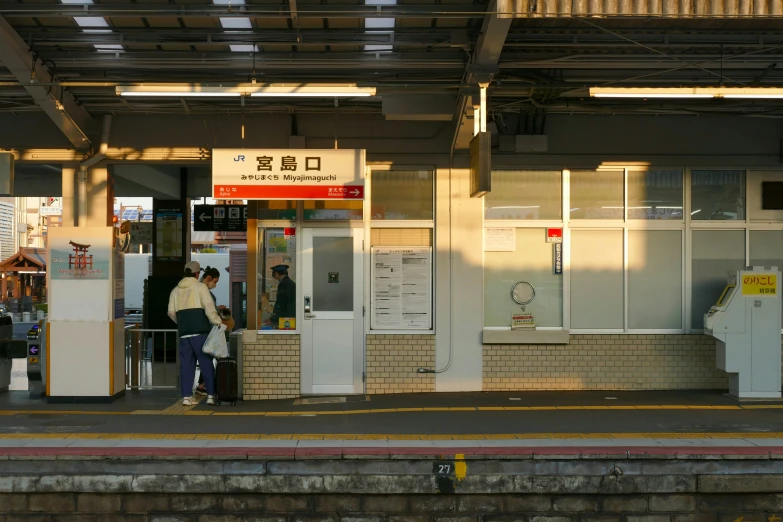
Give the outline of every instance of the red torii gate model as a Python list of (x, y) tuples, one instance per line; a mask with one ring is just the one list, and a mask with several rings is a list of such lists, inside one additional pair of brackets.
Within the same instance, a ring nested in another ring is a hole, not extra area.
[(77, 244), (72, 241), (68, 243), (74, 247), (74, 253), (69, 255), (69, 269), (85, 270), (92, 269), (93, 263), (93, 256), (88, 254), (88, 250), (92, 245), (85, 245)]

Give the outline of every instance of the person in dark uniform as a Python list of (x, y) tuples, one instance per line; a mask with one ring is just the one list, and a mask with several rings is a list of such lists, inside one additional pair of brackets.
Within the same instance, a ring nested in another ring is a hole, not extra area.
[(288, 271), (289, 265), (277, 265), (271, 268), (273, 277), (278, 283), (276, 300), (271, 317), (272, 328), (279, 329), (279, 318), (296, 318), (296, 286), (294, 281), (292, 281), (288, 275)]

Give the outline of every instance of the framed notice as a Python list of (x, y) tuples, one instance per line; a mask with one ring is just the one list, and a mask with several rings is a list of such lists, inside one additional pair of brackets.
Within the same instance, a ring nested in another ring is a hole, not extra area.
[(514, 252), (516, 249), (516, 228), (484, 228), (484, 251), (499, 251)]
[(432, 330), (432, 256), (430, 247), (372, 247), (372, 258), (371, 330)]

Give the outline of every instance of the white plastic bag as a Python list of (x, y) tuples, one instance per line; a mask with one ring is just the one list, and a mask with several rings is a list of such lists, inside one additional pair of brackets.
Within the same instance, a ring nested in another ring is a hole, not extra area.
[(224, 332), (220, 328), (219, 326), (214, 326), (207, 338), (202, 350), (206, 354), (219, 359), (228, 357), (229, 354)]

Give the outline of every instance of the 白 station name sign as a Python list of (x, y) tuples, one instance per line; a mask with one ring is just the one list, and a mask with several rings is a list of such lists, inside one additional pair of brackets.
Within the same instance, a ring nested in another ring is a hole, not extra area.
[(212, 175), (213, 195), (215, 199), (252, 199), (271, 200), (277, 199), (328, 200), (364, 200), (365, 151), (347, 149), (212, 149)]

